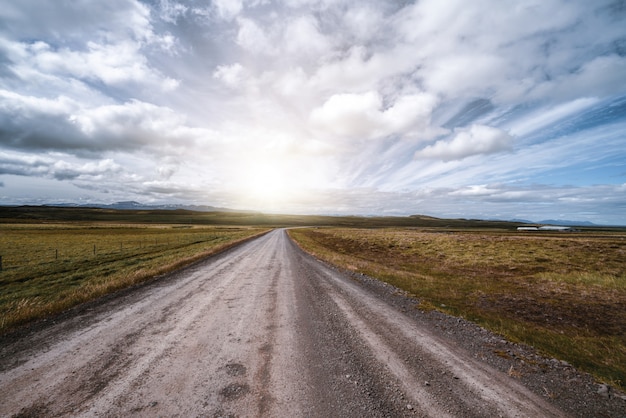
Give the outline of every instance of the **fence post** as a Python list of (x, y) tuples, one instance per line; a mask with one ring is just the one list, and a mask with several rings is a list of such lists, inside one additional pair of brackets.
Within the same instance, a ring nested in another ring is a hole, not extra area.
[(94, 244), (93, 247), (93, 253), (95, 256), (96, 252), (96, 244)]
[(2, 265), (2, 257), (0, 254), (0, 270), (1, 272), (3, 268)]

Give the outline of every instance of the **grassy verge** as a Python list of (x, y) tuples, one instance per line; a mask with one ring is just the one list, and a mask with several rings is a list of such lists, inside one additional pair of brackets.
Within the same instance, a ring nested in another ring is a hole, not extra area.
[(420, 298), (420, 309), (436, 309), (471, 320), (514, 341), (532, 345), (545, 354), (564, 360), (622, 389), (626, 386), (626, 235), (615, 233), (549, 233), (543, 234), (486, 231), (448, 232), (440, 230), (322, 228), (289, 230), (290, 234), (305, 250), (333, 264), (378, 278), (410, 292)]
[(82, 224), (0, 224), (0, 255), (2, 259), (2, 269), (0, 273), (0, 332), (4, 332), (18, 325), (59, 312), (81, 303), (161, 274), (175, 270), (263, 232), (268, 229), (248, 227), (208, 227), (177, 225), (111, 225), (90, 223)]

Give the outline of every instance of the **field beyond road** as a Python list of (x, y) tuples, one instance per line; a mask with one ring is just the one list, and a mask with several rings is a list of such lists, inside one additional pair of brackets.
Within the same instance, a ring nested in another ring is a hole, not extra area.
[(73, 223), (46, 223), (0, 224), (0, 333), (18, 325), (58, 313), (78, 304), (180, 268), (251, 237), (266, 232), (268, 228), (212, 226), (135, 224), (88, 223)]
[(304, 249), (318, 257), (342, 268), (380, 279), (409, 292), (420, 300), (419, 308), (423, 310), (438, 310), (473, 321), (514, 341), (531, 345), (545, 354), (563, 360), (616, 386), (626, 387), (626, 262), (626, 233), (522, 233), (511, 231), (447, 231), (443, 229), (384, 229), (316, 228), (290, 230), (290, 234)]

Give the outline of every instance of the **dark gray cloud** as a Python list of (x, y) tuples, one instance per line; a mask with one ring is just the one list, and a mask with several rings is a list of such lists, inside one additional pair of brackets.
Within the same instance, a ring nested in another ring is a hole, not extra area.
[(52, 178), (58, 180), (70, 180), (81, 179), (94, 181), (107, 177), (112, 177), (123, 172), (122, 167), (109, 159), (97, 161), (81, 162), (76, 162), (72, 157), (59, 155), (32, 156), (21, 154), (9, 154), (0, 152), (0, 175), (4, 174), (22, 176)]
[(0, 91), (0, 127), (0, 145), (6, 148), (17, 150), (74, 152), (86, 156), (96, 156), (106, 151), (121, 151), (130, 152), (145, 148), (152, 149), (155, 154), (165, 153), (170, 146), (189, 147), (198, 137), (207, 137), (207, 131), (187, 126), (184, 117), (168, 108), (156, 106), (145, 102), (133, 101), (120, 104), (99, 106), (91, 108), (81, 108), (80, 104), (63, 98), (51, 100), (25, 96), (3, 94)]
[(3, 22), (1, 32), (9, 35), (13, 38), (25, 42), (45, 39), (57, 45), (70, 45), (83, 46), (88, 41), (104, 39), (108, 41), (123, 40), (129, 37), (136, 39), (146, 39), (151, 37), (150, 9), (139, 2), (123, 0), (112, 0), (104, 2), (91, 1), (85, 2), (66, 2), (62, 4), (51, 2), (43, 2), (35, 0), (22, 0), (18, 2), (4, 2), (0, 14)]

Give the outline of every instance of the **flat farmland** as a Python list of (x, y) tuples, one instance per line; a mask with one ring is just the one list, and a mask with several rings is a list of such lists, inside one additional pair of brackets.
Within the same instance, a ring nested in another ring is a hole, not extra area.
[(78, 304), (184, 266), (253, 236), (266, 232), (268, 228), (184, 225), (88, 223), (0, 224), (0, 333), (20, 324), (60, 312)]
[(626, 384), (626, 244), (626, 234), (622, 232), (598, 232), (524, 233), (512, 231), (466, 231), (460, 230), (389, 228), (381, 229), (331, 228), (291, 229), (290, 234), (305, 250), (326, 261), (342, 268), (374, 277), (395, 285), (418, 298), (416, 309), (428, 310), (435, 309), (471, 320), (514, 341), (532, 345), (545, 355), (552, 356), (593, 374), (604, 381), (624, 388)]

